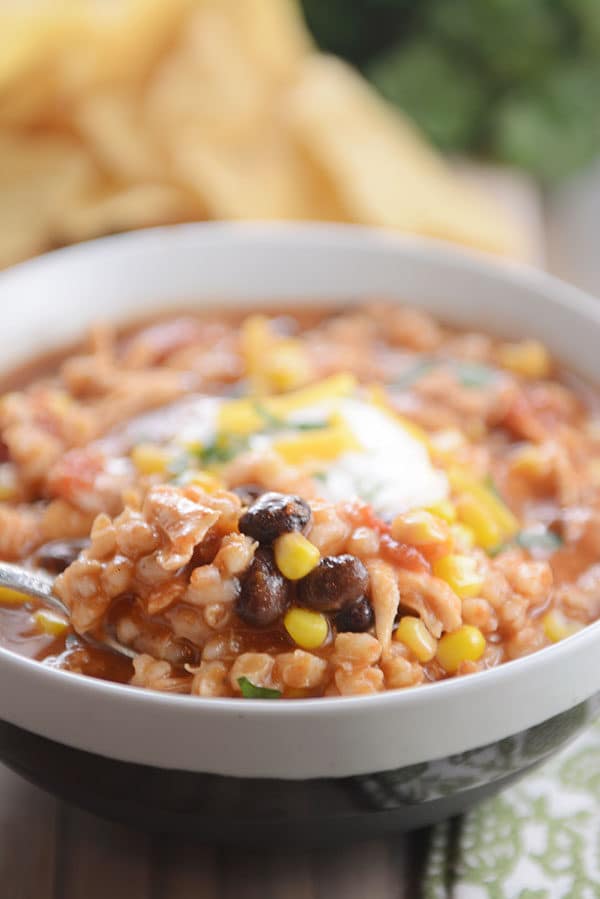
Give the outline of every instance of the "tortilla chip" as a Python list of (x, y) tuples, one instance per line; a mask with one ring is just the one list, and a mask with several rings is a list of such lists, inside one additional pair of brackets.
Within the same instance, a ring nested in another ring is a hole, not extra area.
[(66, 210), (58, 226), (61, 241), (74, 242), (137, 228), (164, 225), (180, 222), (197, 220), (204, 217), (201, 206), (191, 198), (189, 193), (168, 185), (147, 183), (112, 190), (108, 188), (98, 191)]
[(334, 184), (341, 202), (351, 220), (378, 226), (400, 229), (461, 242), (488, 251), (509, 255), (518, 254), (519, 242), (511, 222), (490, 202), (462, 182), (428, 145), (413, 124), (374, 93), (367, 84), (350, 66), (332, 57), (313, 55), (305, 60), (298, 80), (288, 97), (287, 114), (290, 127), (315, 164), (321, 167)]
[(96, 181), (97, 173), (88, 156), (72, 142), (58, 137), (39, 137), (34, 141), (10, 133), (0, 133), (0, 250), (0, 266), (8, 265), (56, 245), (59, 226), (65, 210), (78, 203)]

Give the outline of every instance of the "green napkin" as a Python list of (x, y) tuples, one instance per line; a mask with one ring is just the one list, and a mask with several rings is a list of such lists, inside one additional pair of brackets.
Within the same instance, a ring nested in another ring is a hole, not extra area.
[(519, 783), (494, 798), (483, 803), (461, 818), (437, 826), (433, 831), (423, 890), (423, 899), (595, 899), (600, 896), (600, 721), (558, 755)]

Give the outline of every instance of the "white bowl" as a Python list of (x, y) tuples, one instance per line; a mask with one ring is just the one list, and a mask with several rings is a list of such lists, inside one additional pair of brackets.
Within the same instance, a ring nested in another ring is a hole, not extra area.
[[(310, 303), (343, 304), (359, 298), (384, 296), (425, 308), (454, 324), (506, 335), (539, 337), (560, 357), (583, 374), (600, 380), (600, 307), (594, 300), (547, 276), (521, 266), (504, 264), (438, 243), (349, 226), (197, 224), (132, 233), (57, 251), (0, 274), (4, 369), (79, 337), (98, 318), (123, 321), (173, 306), (245, 305), (272, 300), (284, 307)], [(328, 778), (337, 779), (397, 770), (479, 750), (588, 704), (600, 690), (600, 625), (595, 624), (558, 645), (484, 673), (414, 689), (363, 697), (279, 702), (197, 698), (154, 693), (49, 669), (0, 647), (0, 715), (10, 735), (23, 731), (64, 746), (135, 765), (241, 779), (269, 778), (283, 781)]]

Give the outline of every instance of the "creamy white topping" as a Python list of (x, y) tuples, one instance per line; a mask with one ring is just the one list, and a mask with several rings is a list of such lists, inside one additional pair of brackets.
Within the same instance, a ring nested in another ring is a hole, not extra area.
[(350, 399), (339, 402), (337, 409), (365, 450), (346, 452), (324, 469), (320, 477), (323, 495), (334, 502), (357, 496), (371, 504), (378, 515), (389, 518), (408, 509), (433, 505), (448, 495), (448, 483), (445, 474), (432, 466), (426, 447), (389, 415), (372, 405), (358, 400)]
[[(287, 419), (284, 431), (269, 428), (248, 438), (247, 448), (258, 451), (266, 450), (279, 438), (307, 433), (306, 425), (328, 425), (332, 413), (342, 418), (357, 439), (360, 449), (344, 452), (332, 461), (324, 461), (316, 474), (323, 497), (335, 502), (357, 497), (370, 503), (378, 515), (389, 518), (409, 509), (431, 506), (448, 495), (448, 483), (445, 474), (433, 466), (426, 447), (417, 439), (392, 415), (366, 401), (354, 398), (338, 399), (297, 411)], [(219, 397), (193, 396), (158, 411), (141, 416), (129, 425), (123, 435), (130, 444), (149, 439), (181, 447), (197, 444), (209, 446), (217, 436), (219, 406), (225, 401)]]

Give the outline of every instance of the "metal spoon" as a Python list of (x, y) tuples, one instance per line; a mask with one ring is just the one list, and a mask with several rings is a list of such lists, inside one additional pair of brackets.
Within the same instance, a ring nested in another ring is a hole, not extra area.
[[(16, 565), (0, 561), (0, 587), (5, 587), (38, 599), (46, 606), (52, 608), (70, 620), (70, 610), (54, 593), (54, 578), (42, 571), (29, 569)], [(102, 640), (98, 640), (86, 634), (80, 636), (89, 644), (97, 648), (108, 648), (120, 654), (134, 659), (136, 653), (131, 649), (123, 645), (109, 635), (105, 635)]]

